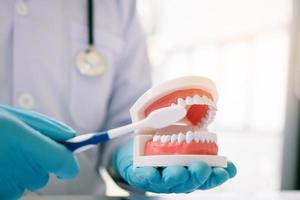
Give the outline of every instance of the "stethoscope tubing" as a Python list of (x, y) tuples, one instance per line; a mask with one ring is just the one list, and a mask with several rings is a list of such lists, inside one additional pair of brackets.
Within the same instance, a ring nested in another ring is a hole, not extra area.
[(88, 41), (88, 44), (90, 48), (94, 46), (94, 7), (93, 2), (94, 4), (93, 0), (87, 0), (87, 23), (88, 39), (87, 37)]

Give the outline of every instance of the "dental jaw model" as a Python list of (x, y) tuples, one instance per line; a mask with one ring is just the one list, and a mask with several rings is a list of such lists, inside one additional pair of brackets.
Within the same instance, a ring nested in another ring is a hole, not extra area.
[(179, 105), (183, 107), (187, 110), (186, 116), (180, 121), (162, 129), (143, 129), (137, 130), (134, 138), (133, 163), (134, 167), (145, 166), (153, 166), (157, 167), (164, 166), (179, 165), (186, 166), (198, 161), (203, 161), (212, 166), (227, 167), (227, 161), (226, 157), (218, 156), (217, 138), (216, 134), (208, 131), (207, 127), (213, 120), (216, 113), (217, 92), (214, 83), (210, 80), (206, 78), (197, 76), (188, 76), (171, 80), (150, 89), (139, 98), (130, 110), (132, 121), (135, 122), (142, 120), (155, 110), (165, 107)]

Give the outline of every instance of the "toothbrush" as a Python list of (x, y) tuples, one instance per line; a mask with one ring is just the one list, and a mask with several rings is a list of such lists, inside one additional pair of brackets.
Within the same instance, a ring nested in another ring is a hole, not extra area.
[(186, 111), (184, 107), (180, 106), (174, 106), (170, 107), (167, 107), (156, 110), (151, 113), (144, 119), (140, 121), (130, 124), (117, 128), (106, 131), (95, 133), (84, 134), (70, 139), (66, 141), (60, 142), (62, 144), (74, 153), (79, 153), (96, 146), (98, 144), (123, 135), (127, 134), (132, 131), (144, 128), (152, 128), (159, 129), (168, 126), (173, 123), (177, 122), (186, 116)]

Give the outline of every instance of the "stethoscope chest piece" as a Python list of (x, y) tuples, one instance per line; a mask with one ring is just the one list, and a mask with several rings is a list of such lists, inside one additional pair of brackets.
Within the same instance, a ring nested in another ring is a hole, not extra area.
[(79, 71), (82, 75), (91, 76), (99, 76), (105, 73), (108, 64), (106, 58), (101, 54), (96, 51), (92, 48), (85, 51), (80, 52), (77, 56), (76, 60), (76, 64)]

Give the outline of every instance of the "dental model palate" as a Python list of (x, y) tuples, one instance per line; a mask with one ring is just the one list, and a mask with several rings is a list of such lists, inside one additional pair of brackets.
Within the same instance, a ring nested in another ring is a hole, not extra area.
[(152, 166), (157, 167), (164, 166), (179, 165), (186, 166), (198, 161), (203, 161), (212, 166), (223, 167), (227, 167), (227, 161), (226, 157), (218, 155), (217, 135), (209, 131), (208, 127), (213, 121), (216, 114), (218, 97), (216, 88), (213, 82), (205, 77), (195, 76), (187, 76), (168, 81), (159, 85), (152, 87), (137, 100), (130, 110), (131, 117), (133, 122), (137, 122), (142, 120), (158, 109), (169, 107), (173, 107), (180, 106), (186, 110), (186, 114), (181, 120), (166, 127), (153, 129), (146, 128), (137, 130), (134, 137), (133, 160), (134, 167), (145, 166)]
[[(180, 106), (171, 107), (161, 108), (153, 112), (145, 118), (143, 120), (117, 128), (97, 133), (92, 133), (80, 135), (70, 139), (66, 141), (60, 142), (70, 150), (75, 153), (79, 153), (86, 150), (96, 146), (98, 144), (123, 135), (135, 130), (145, 128), (154, 128), (156, 129), (163, 128), (182, 119), (186, 114), (186, 110)], [(170, 140), (170, 136), (157, 137), (156, 135), (155, 141), (158, 141), (161, 137), (161, 141), (165, 143)]]

